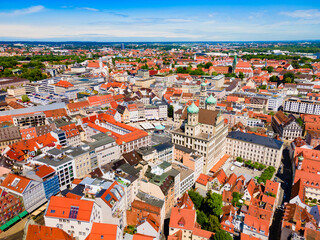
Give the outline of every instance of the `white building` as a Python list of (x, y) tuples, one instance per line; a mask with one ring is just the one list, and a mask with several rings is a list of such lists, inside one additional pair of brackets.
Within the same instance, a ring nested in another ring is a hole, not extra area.
[(114, 139), (110, 137), (105, 134), (98, 134), (91, 137), (92, 139), (97, 140), (88, 144), (91, 148), (91, 149), (95, 151), (97, 159), (98, 166), (102, 166), (115, 160), (119, 159), (120, 155), (119, 145), (117, 145)]
[(80, 240), (85, 240), (91, 230), (93, 222), (97, 222), (100, 223), (102, 218), (102, 213), (100, 207), (93, 201), (80, 200), (76, 199), (62, 197), (52, 196), (48, 204), (44, 217), (45, 225), (51, 227), (57, 227), (72, 235)]
[(280, 164), (282, 155), (283, 146), (283, 142), (278, 140), (266, 137), (261, 136), (254, 134), (244, 133), (240, 131), (233, 131), (228, 134), (226, 144), (226, 152), (233, 157), (241, 157), (246, 160), (249, 160), (278, 168)]
[(52, 167), (56, 172), (59, 178), (59, 182), (60, 188), (61, 191), (71, 187), (72, 181), (74, 180), (75, 176), (75, 167), (74, 160), (71, 158), (65, 155), (64, 152), (58, 149), (54, 148), (54, 149), (49, 150), (46, 155), (42, 154), (36, 157), (29, 161), (27, 161), (33, 164), (35, 164), (46, 165)]
[(219, 111), (215, 110), (216, 99), (212, 95), (206, 99), (206, 109), (199, 109), (194, 103), (186, 109), (184, 111), (182, 115), (182, 119), (187, 119), (187, 123), (184, 124), (184, 130), (178, 129), (172, 131), (172, 141), (174, 144), (186, 147), (196, 151), (200, 154), (204, 156), (204, 172), (208, 173), (213, 166), (218, 162), (225, 153), (225, 144), (227, 132), (227, 125), (225, 125), (223, 117)]
[(299, 113), (299, 114), (304, 113), (318, 115), (320, 115), (320, 102), (316, 101), (302, 99), (296, 98), (290, 98), (284, 102), (284, 106), (283, 110), (286, 112)]
[(13, 195), (21, 197), (23, 200), (24, 207), (28, 212), (32, 212), (34, 210), (39, 207), (47, 201), (44, 188), (43, 183), (24, 177), (13, 174), (8, 174), (8, 175), (4, 180), (0, 186), (0, 188), (1, 188), (7, 192), (12, 193)]

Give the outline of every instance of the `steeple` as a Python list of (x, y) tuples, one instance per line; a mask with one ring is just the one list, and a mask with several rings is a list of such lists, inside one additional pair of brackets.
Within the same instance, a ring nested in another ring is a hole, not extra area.
[(235, 73), (237, 62), (238, 64), (237, 58), (237, 54), (236, 56), (235, 54), (234, 59), (232, 66), (232, 72)]
[(203, 79), (203, 81), (200, 86), (200, 100), (199, 107), (203, 109), (205, 108), (205, 100), (207, 96), (207, 84), (205, 83), (205, 79)]

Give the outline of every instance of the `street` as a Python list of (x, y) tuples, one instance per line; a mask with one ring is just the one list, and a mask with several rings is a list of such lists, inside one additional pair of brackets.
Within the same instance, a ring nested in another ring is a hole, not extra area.
[(275, 240), (280, 239), (281, 233), (281, 227), (283, 212), (279, 207), (280, 206), (286, 202), (289, 202), (291, 193), (291, 187), (293, 182), (292, 175), (291, 161), (289, 155), (289, 151), (287, 147), (283, 150), (283, 156), (281, 166), (281, 170), (277, 172), (275, 178), (277, 178), (277, 180), (281, 185), (280, 194), (278, 204), (279, 202), (277, 209), (276, 209), (273, 217), (273, 221), (270, 227), (269, 233), (269, 239), (271, 240)]

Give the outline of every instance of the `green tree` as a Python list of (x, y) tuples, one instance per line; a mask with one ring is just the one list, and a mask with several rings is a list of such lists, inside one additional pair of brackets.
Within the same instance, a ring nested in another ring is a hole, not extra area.
[(236, 160), (237, 161), (241, 163), (243, 162), (243, 158), (241, 157), (237, 157)]
[(208, 191), (205, 199), (204, 200), (203, 205), (201, 206), (204, 211), (209, 215), (214, 215), (219, 217), (222, 212), (222, 208), (223, 206), (222, 201), (222, 197), (221, 195), (214, 192)]
[(207, 226), (206, 225), (206, 230), (213, 232), (218, 232), (220, 230), (221, 226), (221, 225), (217, 216), (213, 215), (210, 215), (208, 219)]
[(212, 66), (214, 65), (210, 62), (207, 62), (204, 66), (204, 68), (208, 69)]
[(272, 66), (268, 66), (267, 69), (268, 73), (269, 73), (273, 72), (274, 68)]
[(208, 223), (208, 218), (204, 212), (202, 211), (197, 210), (197, 223), (198, 223), (203, 227), (201, 228), (205, 229)]
[(279, 82), (279, 77), (274, 75), (270, 77), (269, 80), (269, 81), (274, 82)]
[(193, 202), (196, 209), (200, 209), (201, 206), (203, 202), (204, 198), (197, 192), (193, 190), (189, 190), (188, 193), (192, 201)]
[(173, 105), (170, 105), (168, 108), (168, 117), (172, 118), (174, 115), (174, 109)]
[(28, 96), (26, 95), (22, 95), (21, 99), (23, 103), (24, 102), (29, 102), (30, 100)]
[(232, 240), (233, 238), (226, 232), (222, 230), (219, 231), (215, 233), (217, 234), (214, 235), (213, 240)]
[(244, 76), (243, 72), (239, 72), (239, 74), (238, 75), (241, 80), (245, 79), (244, 78)]
[(233, 198), (232, 203), (233, 206), (237, 206), (238, 202), (239, 204), (240, 197), (240, 193), (236, 192), (233, 192), (232, 194)]
[(284, 82), (287, 83), (294, 83), (294, 80), (292, 78), (288, 77), (284, 79)]
[(298, 118), (296, 119), (298, 124), (299, 124), (302, 128), (304, 123), (303, 120), (301, 118)]
[(286, 83), (286, 78), (290, 78), (293, 83), (295, 78), (295, 77), (294, 73), (290, 72), (286, 72), (283, 76), (283, 78), (285, 81)]

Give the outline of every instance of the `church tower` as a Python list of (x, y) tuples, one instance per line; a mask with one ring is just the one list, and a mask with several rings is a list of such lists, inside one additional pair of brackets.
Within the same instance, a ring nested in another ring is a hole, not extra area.
[(199, 108), (195, 105), (194, 101), (187, 109), (188, 121), (185, 127), (186, 134), (190, 136), (196, 136), (200, 133), (199, 116)]
[(206, 109), (215, 111), (216, 109), (216, 107), (217, 99), (213, 97), (212, 93), (206, 100)]
[(200, 90), (200, 98), (199, 107), (203, 109), (205, 108), (205, 100), (207, 96), (207, 85), (204, 81), (201, 83)]
[(237, 62), (238, 64), (237, 55), (236, 56), (235, 54), (234, 59), (232, 66), (232, 73), (235, 73)]

